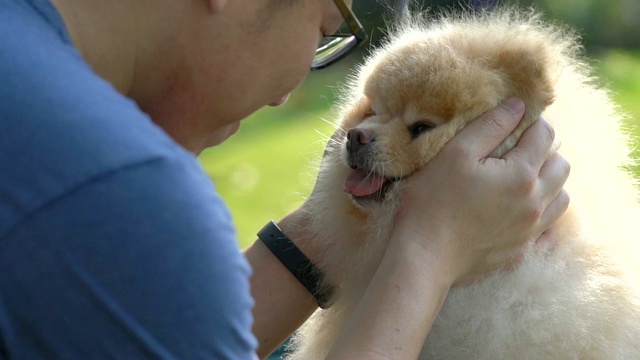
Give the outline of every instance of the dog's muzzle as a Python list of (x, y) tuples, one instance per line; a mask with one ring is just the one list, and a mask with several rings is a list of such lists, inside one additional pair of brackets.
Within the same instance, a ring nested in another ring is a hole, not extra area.
[(376, 139), (374, 134), (364, 129), (358, 128), (353, 128), (347, 132), (346, 153), (347, 163), (353, 170), (346, 178), (344, 184), (344, 191), (351, 195), (357, 201), (362, 204), (363, 200), (372, 199), (378, 201), (384, 200), (386, 192), (389, 186), (393, 181), (385, 176), (377, 173), (373, 170), (375, 165), (376, 151), (375, 143)]

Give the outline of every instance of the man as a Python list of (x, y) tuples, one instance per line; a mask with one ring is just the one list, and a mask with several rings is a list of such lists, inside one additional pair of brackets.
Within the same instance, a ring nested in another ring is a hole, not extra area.
[[(318, 307), (310, 293), (261, 242), (256, 242), (243, 257), (236, 246), (233, 225), (226, 207), (192, 155), (231, 136), (243, 118), (265, 105), (280, 105), (308, 73), (322, 35), (333, 33), (345, 19), (339, 0), (179, 0), (5, 0), (0, 5), (0, 202), (0, 356), (6, 358), (163, 358), (241, 359), (267, 355)], [(451, 286), (464, 280), (476, 278), (512, 259), (506, 256), (541, 235), (566, 209), (568, 199), (562, 189), (569, 167), (560, 156), (549, 154), (553, 134), (547, 123), (539, 122), (527, 132), (518, 146), (501, 160), (485, 157), (513, 129), (524, 111), (522, 102), (514, 98), (462, 131), (427, 168), (413, 176), (387, 252), (366, 296), (330, 356), (337, 358), (414, 358)], [(281, 229), (313, 262), (319, 255), (304, 244), (305, 205), (279, 222)], [(403, 295), (389, 291), (401, 284)]]

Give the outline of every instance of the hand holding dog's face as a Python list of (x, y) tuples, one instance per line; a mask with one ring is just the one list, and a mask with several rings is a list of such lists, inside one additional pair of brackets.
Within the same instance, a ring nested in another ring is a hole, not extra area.
[[(562, 187), (568, 176), (569, 164), (559, 156), (549, 157), (554, 139), (548, 123), (540, 121), (526, 131), (521, 142), (501, 159), (488, 157), (489, 153), (514, 129), (522, 115), (518, 110), (512, 111), (501, 106), (486, 114), (461, 131), (430, 163), (410, 178), (396, 222), (396, 230), (416, 235), (418, 239), (441, 240), (440, 244), (429, 244), (441, 257), (459, 266), (447, 275), (458, 285), (472, 282), (499, 268), (516, 265), (527, 248), (564, 213), (568, 205), (568, 198)], [(455, 238), (455, 242), (444, 240)], [(478, 229), (484, 229), (481, 235)]]

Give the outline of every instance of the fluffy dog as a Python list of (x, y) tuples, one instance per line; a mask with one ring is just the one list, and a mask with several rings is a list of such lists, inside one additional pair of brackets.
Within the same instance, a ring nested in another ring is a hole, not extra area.
[(635, 181), (624, 167), (629, 164), (629, 140), (621, 128), (621, 115), (606, 91), (596, 85), (585, 62), (579, 59), (581, 49), (574, 35), (564, 28), (544, 23), (538, 14), (510, 9), (490, 13), (450, 15), (428, 22), (418, 17), (392, 32), (391, 40), (372, 54), (348, 85), (339, 126), (347, 135), (329, 145), (314, 194), (310, 198), (314, 235), (311, 240), (327, 254), (320, 267), (337, 290), (331, 308), (317, 311), (294, 337), (292, 359), (315, 359), (324, 357), (376, 270), (389, 238), (403, 180), (425, 164), (465, 125), (513, 95), (525, 100), (526, 112), (520, 127), (492, 154), (498, 158), (513, 147), (525, 129), (543, 114), (553, 125), (562, 144), (559, 151), (572, 164), (572, 173), (565, 187), (572, 199), (569, 210), (559, 221), (555, 233), (557, 244), (552, 248), (532, 246), (517, 269), (500, 271), (471, 285), (452, 289), (424, 344), (420, 359), (640, 359), (640, 302), (633, 256), (638, 256), (640, 209)]

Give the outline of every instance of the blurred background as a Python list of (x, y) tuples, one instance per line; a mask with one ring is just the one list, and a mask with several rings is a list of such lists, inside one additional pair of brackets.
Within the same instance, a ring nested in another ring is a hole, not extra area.
[[(237, 227), (240, 246), (244, 248), (256, 239), (255, 233), (270, 219), (278, 220), (300, 205), (313, 188), (317, 165), (328, 136), (332, 133), (335, 112), (330, 108), (336, 96), (335, 91), (352, 69), (384, 35), (385, 20), (392, 6), (381, 4), (373, 0), (356, 0), (353, 9), (369, 33), (371, 41), (345, 60), (327, 69), (313, 72), (282, 107), (261, 109), (243, 122), (239, 132), (225, 143), (201, 154), (200, 161), (229, 206)], [(540, 10), (549, 21), (568, 24), (581, 34), (586, 56), (603, 86), (610, 88), (622, 109), (630, 115), (628, 122), (636, 136), (640, 136), (640, 45), (640, 0), (520, 0), (517, 5), (524, 8), (532, 6)], [(493, 0), (440, 1), (414, 1), (413, 8), (426, 9), (435, 14), (444, 9), (456, 9), (464, 6), (491, 7), (497, 4)], [(514, 1), (501, 1), (502, 4), (514, 4)], [(640, 176), (640, 168), (634, 168), (635, 173)], [(640, 149), (634, 154), (640, 159)]]

